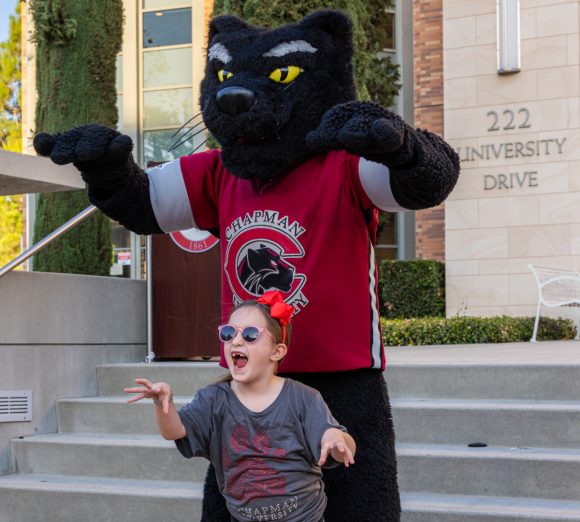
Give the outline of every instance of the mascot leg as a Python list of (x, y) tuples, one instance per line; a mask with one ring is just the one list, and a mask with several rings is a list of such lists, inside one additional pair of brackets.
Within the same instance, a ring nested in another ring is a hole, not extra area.
[(389, 399), (385, 382), (381, 372), (377, 370), (360, 370), (349, 372), (324, 373), (310, 374), (304, 373), (287, 375), (320, 391), (335, 418), (348, 429), (358, 446), (354, 465), (348, 468), (341, 466), (324, 470), (324, 479), (328, 502), (324, 520), (331, 522), (351, 522), (361, 520), (374, 520), (384, 522), (400, 522), (401, 510), (397, 479), (394, 433)]
[(210, 463), (208, 469), (204, 486), (204, 492), (202, 514), (201, 522), (231, 522), (231, 516), (227, 509), (224, 497), (220, 493), (215, 474), (214, 466)]

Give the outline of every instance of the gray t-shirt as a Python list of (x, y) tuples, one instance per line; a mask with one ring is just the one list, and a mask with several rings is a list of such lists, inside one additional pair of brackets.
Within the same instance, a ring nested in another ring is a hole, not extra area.
[[(317, 522), (322, 518), (326, 503), (321, 468), (317, 465), (320, 455), (322, 434), (329, 428), (337, 428), (346, 431), (333, 417), (318, 391), (286, 377), (280, 393), (274, 402), (260, 413), (252, 412), (239, 401), (229, 383), (212, 384), (198, 391), (191, 402), (178, 411), (188, 436), (174, 442), (185, 457), (201, 456), (211, 460), (216, 470), (217, 481), (232, 516), (241, 521), (270, 521), (275, 520), (309, 522)], [(335, 461), (329, 457), (328, 466), (336, 465)]]

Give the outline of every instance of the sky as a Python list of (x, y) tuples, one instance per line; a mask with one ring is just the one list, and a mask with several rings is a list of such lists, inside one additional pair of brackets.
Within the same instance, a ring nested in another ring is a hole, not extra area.
[(14, 13), (18, 0), (0, 0), (0, 42), (6, 41), (8, 37), (9, 23), (9, 16)]

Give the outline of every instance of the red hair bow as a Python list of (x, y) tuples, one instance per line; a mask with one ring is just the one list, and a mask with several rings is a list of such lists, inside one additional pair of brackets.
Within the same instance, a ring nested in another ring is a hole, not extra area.
[(283, 343), (285, 342), (286, 334), (286, 326), (289, 322), (295, 310), (294, 307), (284, 302), (281, 292), (277, 290), (265, 292), (257, 301), (262, 304), (269, 306), (271, 316), (279, 321), (283, 328)]

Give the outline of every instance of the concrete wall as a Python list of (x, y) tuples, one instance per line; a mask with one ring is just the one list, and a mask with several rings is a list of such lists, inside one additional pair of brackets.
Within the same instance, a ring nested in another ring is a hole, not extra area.
[[(503, 76), (497, 73), (497, 37), (496, 0), (443, 0), (445, 136), (458, 151), (462, 160), (462, 173), (457, 186), (446, 203), (447, 314), (476, 315), (535, 315), (537, 288), (527, 263), (570, 269), (580, 269), (580, 56), (580, 2), (576, 0), (521, 0), (521, 71)], [(551, 313), (565, 314), (561, 308)]]
[(0, 423), (0, 474), (10, 473), (10, 457), (7, 444), (10, 438), (38, 433), (56, 431), (54, 401), (59, 398), (96, 395), (96, 365), (103, 363), (144, 361), (146, 353), (146, 287), (143, 281), (63, 274), (12, 272), (0, 280), (0, 390), (32, 390), (32, 422)]

